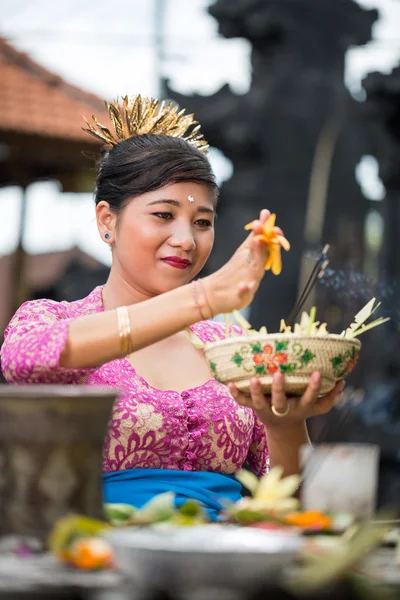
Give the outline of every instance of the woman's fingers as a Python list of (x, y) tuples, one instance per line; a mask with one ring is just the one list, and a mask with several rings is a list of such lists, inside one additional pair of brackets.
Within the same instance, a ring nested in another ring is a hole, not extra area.
[(284, 376), (278, 372), (273, 375), (272, 386), (271, 403), (275, 408), (276, 412), (284, 414), (288, 408), (288, 400), (284, 388)]
[(233, 397), (240, 405), (245, 406), (249, 408), (253, 408), (251, 398), (241, 393), (233, 383), (229, 383), (228, 388), (230, 392)]
[(229, 382), (228, 387), (234, 399), (241, 405), (253, 409), (266, 426), (273, 425), (277, 422), (277, 417), (288, 415), (291, 420), (300, 421), (316, 415), (327, 414), (340, 399), (345, 385), (344, 381), (338, 382), (330, 393), (320, 397), (321, 381), (320, 372), (314, 372), (311, 377), (306, 391), (301, 398), (287, 398), (284, 388), (284, 375), (278, 372), (273, 375), (271, 396), (265, 396), (258, 378), (254, 377), (250, 380), (250, 395), (245, 395), (238, 390), (235, 384)]
[(305, 392), (300, 400), (300, 405), (306, 409), (316, 404), (318, 400), (318, 397), (320, 393), (321, 385), (321, 376), (319, 372), (314, 372), (311, 376), (309, 383)]
[(341, 399), (343, 390), (345, 386), (345, 382), (340, 380), (335, 386), (329, 393), (322, 397), (318, 399), (317, 410), (318, 414), (325, 414), (331, 410), (336, 403)]
[(267, 209), (262, 209), (260, 213), (259, 221), (263, 224), (265, 223), (271, 214), (271, 212)]
[(315, 372), (310, 379), (308, 387), (302, 398), (287, 398), (284, 388), (284, 375), (278, 372), (274, 374), (273, 378), (271, 396), (265, 396), (258, 378), (254, 377), (250, 380), (250, 395), (245, 395), (238, 390), (235, 384), (229, 382), (228, 387), (234, 399), (241, 405), (253, 409), (267, 426), (277, 423), (276, 417), (284, 416), (288, 415), (291, 420), (303, 421), (303, 420), (316, 415), (325, 414), (330, 411), (335, 404), (339, 401), (345, 384), (344, 381), (338, 382), (332, 391), (323, 396), (319, 396), (321, 385), (321, 378), (319, 373)]
[(269, 407), (267, 400), (263, 392), (261, 384), (259, 379), (253, 377), (250, 381), (250, 391), (252, 406), (256, 411), (264, 410)]

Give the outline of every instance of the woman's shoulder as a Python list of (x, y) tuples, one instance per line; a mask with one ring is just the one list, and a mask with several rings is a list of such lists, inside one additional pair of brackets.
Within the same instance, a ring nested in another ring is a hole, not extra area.
[(93, 290), (89, 295), (84, 298), (70, 302), (64, 301), (58, 302), (54, 300), (44, 298), (28, 301), (22, 304), (13, 317), (9, 325), (16, 324), (21, 321), (27, 321), (38, 320), (44, 322), (52, 322), (75, 317), (103, 310), (101, 290), (103, 286), (99, 286)]
[[(197, 336), (203, 343), (216, 341), (221, 340), (226, 338), (226, 324), (217, 321), (207, 320), (205, 321), (201, 321), (197, 323), (190, 327), (190, 328)], [(243, 331), (240, 327), (233, 325), (229, 325), (229, 335), (243, 335)]]

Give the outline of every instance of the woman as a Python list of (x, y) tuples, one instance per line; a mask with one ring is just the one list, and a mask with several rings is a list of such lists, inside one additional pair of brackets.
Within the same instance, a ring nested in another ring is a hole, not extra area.
[(249, 236), (222, 269), (199, 281), (193, 280), (205, 264), (213, 245), (218, 188), (205, 153), (206, 142), (196, 129), (187, 135), (194, 122), (191, 117), (153, 101), (136, 97), (130, 105), (125, 97), (122, 105), (107, 105), (117, 136), (96, 122), (86, 130), (112, 146), (99, 166), (95, 196), (97, 225), (101, 237), (112, 249), (112, 267), (106, 284), (93, 290), (87, 298), (71, 303), (38, 300), (23, 304), (7, 328), (1, 356), (3, 373), (10, 383), (57, 383), (117, 386), (122, 392), (115, 404), (106, 439), (104, 457), (104, 491), (106, 501), (128, 503), (140, 507), (157, 494), (169, 490), (175, 491), (177, 504), (195, 497), (215, 519), (221, 507), (220, 498), (238, 500), (242, 489), (233, 476), (244, 465), (260, 476), (267, 471), (267, 462), (283, 465), (286, 475), (298, 471), (298, 447), (308, 441), (304, 419), (330, 410), (344, 386), (339, 383), (329, 395), (319, 398), (320, 376), (315, 372), (303, 397), (292, 402), (285, 397), (283, 375), (275, 373), (271, 398), (264, 397), (257, 379), (252, 380), (251, 397), (244, 397), (233, 384), (226, 387), (213, 378), (203, 354), (192, 345), (187, 327), (204, 342), (223, 337), (223, 327), (206, 319), (244, 307), (251, 302), (265, 271), (266, 247), (254, 238), (270, 213), (264, 209)]

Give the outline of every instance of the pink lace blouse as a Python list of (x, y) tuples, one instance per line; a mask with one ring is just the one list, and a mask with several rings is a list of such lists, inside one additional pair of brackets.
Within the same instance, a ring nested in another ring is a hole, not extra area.
[[(127, 359), (117, 359), (93, 369), (75, 370), (59, 367), (59, 358), (66, 341), (70, 321), (80, 316), (103, 311), (102, 286), (96, 288), (84, 299), (69, 303), (59, 303), (45, 299), (28, 302), (21, 306), (7, 327), (1, 353), (2, 370), (8, 382), (17, 384), (49, 383), (103, 385), (116, 387), (122, 392), (115, 403), (106, 438), (103, 467), (105, 472), (134, 468), (159, 468), (192, 471), (210, 471), (232, 475), (245, 464), (259, 477), (266, 472), (268, 455), (265, 428), (250, 409), (237, 405), (227, 387), (211, 377), (205, 384), (180, 392), (158, 390), (149, 385), (135, 370)], [(192, 331), (204, 342), (223, 337), (223, 327), (216, 322), (204, 321), (191, 326)]]

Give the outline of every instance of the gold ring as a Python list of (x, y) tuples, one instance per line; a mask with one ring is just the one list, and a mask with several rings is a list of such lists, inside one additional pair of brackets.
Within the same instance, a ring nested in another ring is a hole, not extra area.
[(276, 409), (274, 405), (271, 406), (272, 411), (275, 416), (280, 417), (284, 417), (288, 415), (290, 411), (290, 405), (288, 402), (286, 410), (284, 412), (280, 412)]

